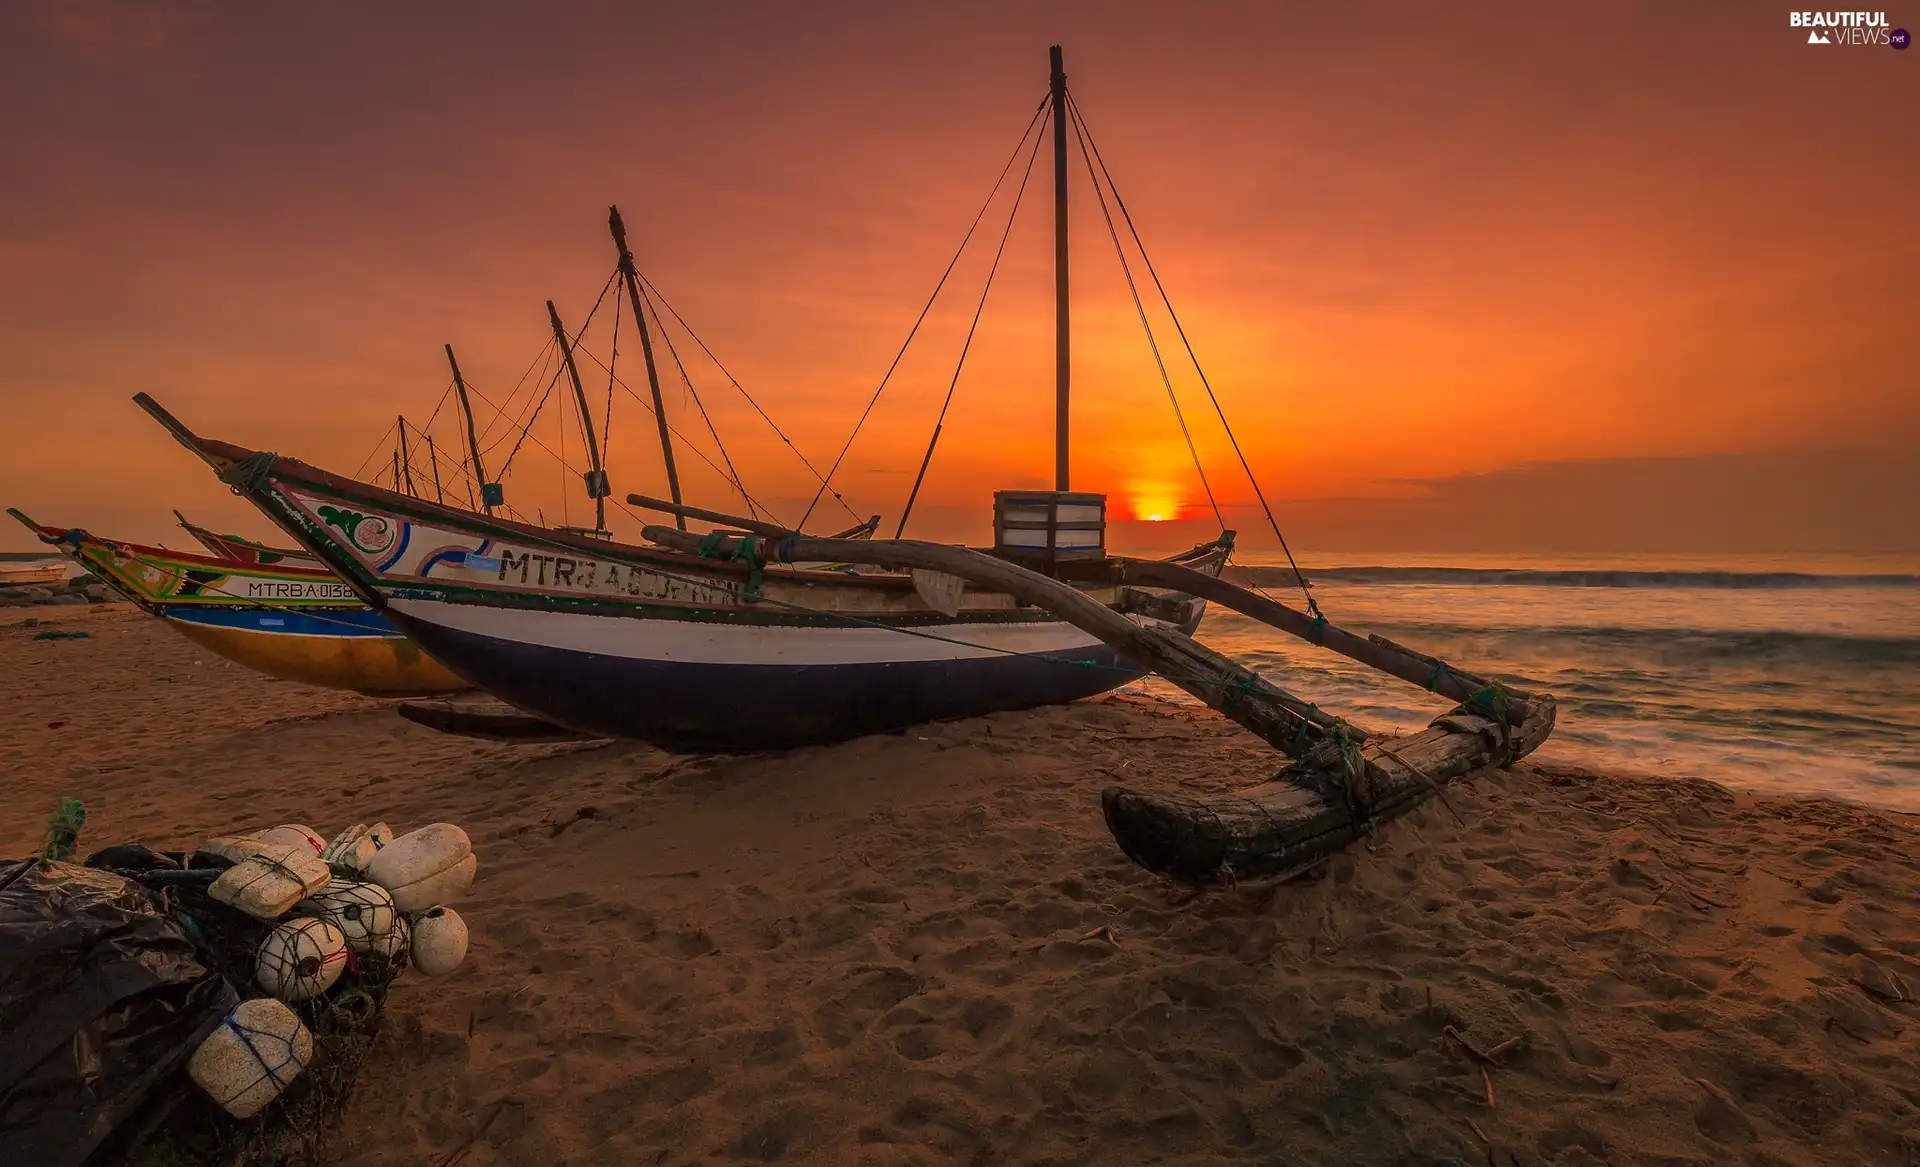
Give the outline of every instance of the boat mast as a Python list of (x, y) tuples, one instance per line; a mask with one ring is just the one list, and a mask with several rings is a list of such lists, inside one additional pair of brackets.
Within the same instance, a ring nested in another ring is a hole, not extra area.
[[(399, 469), (404, 476), (405, 489), (407, 494), (414, 497), (419, 497), (411, 475), (410, 453), (407, 446), (406, 429), (407, 424), (402, 414), (397, 420), (398, 436), (398, 448), (397, 453)], [(397, 480), (396, 489), (400, 486)]]
[(1061, 45), (1050, 46), (1052, 116), (1054, 136), (1056, 344), (1056, 491), (1069, 491), (1069, 390), (1071, 373), (1069, 311), (1068, 184), (1066, 83)]
[[(646, 317), (646, 311), (639, 290), (635, 265), (628, 245), (623, 221), (616, 206), (609, 206), (609, 228), (617, 248), (619, 270), (622, 275), (639, 333), (671, 498), (674, 504), (681, 505), (682, 499), (669, 429)], [(678, 529), (686, 530), (685, 515), (675, 514)]]
[(437, 455), (431, 434), (425, 434), (424, 438), (427, 448), (432, 475), (432, 479), (436, 494), (436, 502), (441, 504), (445, 502), (438, 469)]
[(550, 299), (547, 304), (553, 330), (574, 389), (586, 440), (591, 468), (585, 476), (588, 494), (596, 504), (596, 532), (605, 531), (605, 499), (609, 493), (607, 477), (601, 463), (600, 452), (591, 419), (591, 412), (576, 365), (571, 344), (553, 303)]
[(492, 514), (495, 503), (495, 494), (500, 492), (497, 484), (488, 483), (483, 466), (467, 390), (452, 347), (449, 342), (445, 347), (465, 423), (474, 478), (481, 484), (481, 502), (486, 514)]

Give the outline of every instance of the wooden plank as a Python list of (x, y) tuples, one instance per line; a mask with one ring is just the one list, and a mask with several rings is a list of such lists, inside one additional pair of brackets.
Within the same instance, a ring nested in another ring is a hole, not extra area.
[(601, 740), (597, 736), (557, 725), (498, 701), (485, 702), (443, 700), (439, 701), (402, 701), (394, 709), (403, 718), (443, 733), (488, 740), (528, 744), (532, 743)]

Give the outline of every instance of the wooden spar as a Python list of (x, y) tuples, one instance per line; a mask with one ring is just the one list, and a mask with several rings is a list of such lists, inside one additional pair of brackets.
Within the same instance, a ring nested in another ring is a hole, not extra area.
[(599, 740), (592, 734), (559, 726), (498, 701), (483, 703), (468, 701), (400, 701), (395, 711), (405, 719), (447, 734), (489, 740), (525, 744), (530, 743)]
[[(682, 496), (673, 451), (671, 436), (651, 342), (645, 305), (640, 293), (635, 265), (627, 240), (623, 221), (616, 206), (609, 206), (609, 227), (618, 252), (618, 263), (641, 340), (642, 352), (649, 383), (670, 495), (674, 504), (681, 504)], [(677, 528), (686, 530), (685, 516), (676, 514)]]
[[(690, 518), (715, 523), (774, 538), (782, 538), (795, 532), (790, 529), (760, 520), (666, 501), (638, 494), (628, 494), (627, 499), (628, 504), (683, 518)], [(870, 535), (879, 525), (880, 517), (876, 515), (862, 523), (834, 535), (829, 538), (848, 539)]]
[(474, 419), (465, 383), (450, 343), (447, 343), (445, 349), (454, 380), (458, 399), (464, 419), (474, 479), (481, 484), (481, 501), (484, 512), (490, 516), (493, 512), (493, 505), (488, 497), (487, 482), (477, 438)]
[[(911, 540), (863, 540), (784, 536), (777, 549), (787, 561), (858, 563), (899, 570), (921, 569), (953, 575), (1038, 607), (1104, 641), (1140, 665), (1152, 669), (1292, 757), (1309, 757), (1322, 742), (1333, 742), (1338, 730), (1354, 743), (1365, 739), (1366, 733), (1269, 683), (1251, 670), (1163, 626), (1136, 622), (1071, 586), (1007, 561), (961, 547)], [(704, 536), (657, 526), (646, 526), (642, 536), (663, 547), (699, 554), (712, 538), (706, 553), (727, 557), (738, 543), (728, 536)]]
[[(1457, 702), (1469, 702), (1488, 690), (1488, 681), (1473, 674), (1452, 669), (1434, 657), (1419, 654), (1378, 637), (1363, 638), (1320, 619), (1313, 619), (1280, 603), (1233, 584), (1177, 564), (1127, 558), (1121, 561), (1121, 579), (1126, 583), (1177, 590), (1217, 604)], [(1521, 725), (1529, 714), (1525, 696), (1510, 694), (1503, 715), (1510, 725)]]
[(658, 499), (638, 494), (628, 494), (627, 499), (628, 504), (675, 516), (680, 522), (680, 530), (684, 531), (684, 521), (688, 518), (717, 523), (773, 538), (782, 538), (794, 532), (788, 529), (762, 521)]
[[(405, 491), (409, 496), (419, 497), (411, 474), (410, 452), (407, 445), (406, 424), (403, 414), (397, 419), (398, 441), (397, 454), (400, 473), (404, 475)], [(400, 490), (400, 482), (396, 477), (396, 490)]]
[(436, 502), (444, 506), (445, 501), (438, 470), (437, 455), (431, 434), (423, 435), (427, 447), (436, 495)]
[(1066, 79), (1061, 45), (1050, 46), (1050, 95), (1054, 136), (1056, 343), (1056, 491), (1069, 491), (1069, 392), (1071, 372), (1069, 306), (1068, 183)]
[(880, 523), (880, 516), (876, 514), (863, 522), (832, 535), (831, 538), (870, 538), (877, 529)]
[(548, 299), (547, 306), (553, 331), (559, 344), (565, 367), (572, 382), (588, 449), (590, 468), (587, 478), (588, 493), (596, 505), (596, 531), (605, 531), (605, 498), (608, 493), (598, 445), (591, 417), (591, 412), (575, 362), (571, 342), (552, 302)]
[(396, 493), (402, 492), (401, 462), (400, 453), (397, 447), (393, 452), (393, 488)]

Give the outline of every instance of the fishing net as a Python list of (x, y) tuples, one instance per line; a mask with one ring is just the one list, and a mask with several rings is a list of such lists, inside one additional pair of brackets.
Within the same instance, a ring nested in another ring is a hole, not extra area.
[[(407, 967), (407, 945), (389, 943), (374, 948), (345, 947), (339, 974), (325, 990), (287, 1006), (311, 1034), (311, 1060), (284, 1090), (248, 1119), (234, 1118), (183, 1073), (177, 1075), (89, 1161), (90, 1167), (124, 1163), (130, 1167), (302, 1167), (320, 1162), (322, 1137), (342, 1109), (379, 1031), (389, 986)], [(208, 896), (209, 873), (160, 869), (129, 876), (145, 885), (167, 915), (191, 938), (205, 961), (246, 997), (265, 996), (258, 979), (263, 943), (276, 929), (302, 923), (303, 914), (282, 922), (257, 920)], [(243, 1036), (254, 1048), (264, 1075), (283, 1074), (299, 1053), (290, 1029), (242, 1022)], [(371, 902), (376, 913), (381, 893), (353, 895), (350, 883), (345, 901), (324, 919), (339, 930), (346, 906)], [(300, 964), (316, 954), (304, 947), (287, 974), (297, 977), (315, 975)], [(404, 918), (395, 914), (389, 930), (405, 928)]]

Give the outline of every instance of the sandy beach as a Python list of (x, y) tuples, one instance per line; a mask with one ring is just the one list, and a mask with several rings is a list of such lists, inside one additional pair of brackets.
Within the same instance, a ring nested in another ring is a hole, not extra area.
[[(0, 857), (34, 852), (59, 797), (86, 801), (85, 850), (127, 840), (178, 848), (235, 828), (298, 820), (328, 833), (354, 821), (462, 823), (482, 859), (478, 884), (461, 907), (475, 933), (470, 962), (447, 980), (401, 979), (373, 1061), (324, 1151), (332, 1164), (793, 1163), (1920, 1164), (1920, 819), (1831, 801), (1759, 798), (1704, 783), (1591, 773), (1536, 760), (1466, 782), (1307, 879), (1190, 896), (1127, 863), (1105, 832), (1097, 802), (1103, 785), (1216, 790), (1257, 782), (1275, 766), (1273, 752), (1215, 715), (1132, 696), (912, 730), (831, 747), (738, 758), (678, 758), (630, 743), (513, 747), (442, 736), (398, 718), (382, 702), (268, 680), (226, 665), (124, 605), (10, 610), (0, 634), (6, 774)], [(35, 640), (26, 615), (89, 639)]]

